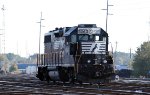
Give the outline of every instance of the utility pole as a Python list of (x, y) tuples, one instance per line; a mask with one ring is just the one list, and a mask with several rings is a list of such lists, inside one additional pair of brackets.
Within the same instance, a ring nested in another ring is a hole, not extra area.
[(3, 36), (3, 51), (4, 49), (3, 54), (5, 54), (5, 10), (7, 9), (4, 8), (4, 4), (3, 7), (1, 9), (3, 13), (3, 24), (2, 22), (3, 26), (3, 30), (2, 28), (3, 32), (2, 34)]
[(128, 65), (129, 70), (130, 69), (132, 69), (132, 59), (133, 61), (132, 56), (132, 51), (131, 47), (129, 51), (130, 53), (130, 57)]
[(112, 55), (113, 57), (113, 47), (111, 42), (110, 41), (111, 47)]
[[(150, 17), (148, 22), (149, 26), (149, 31), (150, 29)], [(150, 38), (149, 34), (150, 30), (148, 33), (148, 43), (150, 40), (149, 38)]]
[[(2, 49), (1, 44), (2, 40), (1, 42), (1, 37), (0, 38), (0, 53), (1, 55), (2, 51), (1, 47)], [(3, 34), (0, 34), (0, 36), (1, 36), (3, 36)], [(0, 29), (1, 30), (2, 30), (4, 29)]]
[(108, 32), (108, 15), (112, 15), (114, 14), (109, 14), (109, 6), (113, 6), (114, 5), (109, 5), (109, 4), (108, 0), (107, 1), (107, 5), (106, 9), (102, 9), (102, 10), (106, 10), (106, 32)]
[(17, 55), (19, 55), (18, 52), (18, 40), (17, 42), (17, 51), (16, 49)]
[[(150, 17), (149, 20), (148, 24), (149, 22), (149, 31), (150, 29)], [(148, 42), (149, 40), (149, 35), (148, 37)]]
[(116, 63), (117, 54), (117, 50), (118, 42), (116, 40), (116, 44), (114, 54), (114, 63)]
[[(3, 13), (3, 17), (2, 24), (3, 29), (2, 30), (1, 28), (2, 32), (0, 35), (2, 35), (2, 45), (0, 42), (0, 45), (4, 46), (1, 48), (4, 49), (0, 51), (4, 51), (2, 53), (2, 55), (4, 58), (4, 64), (3, 64), (5, 75), (7, 71), (7, 65), (5, 57), (5, 9), (4, 4), (1, 9)], [(1, 40), (1, 39), (0, 38), (0, 40)]]
[(117, 53), (117, 50), (118, 42), (116, 41), (115, 53), (116, 51)]
[(44, 20), (42, 17), (42, 11), (41, 14), (40, 21), (36, 23), (39, 23), (40, 25), (39, 38), (39, 58), (38, 62), (40, 63), (41, 57), (40, 58), (41, 51), (40, 53), (41, 41), (41, 34), (42, 28), (41, 30), (42, 26), (42, 20)]
[(131, 53), (132, 55), (131, 49), (130, 47), (130, 60), (132, 57)]

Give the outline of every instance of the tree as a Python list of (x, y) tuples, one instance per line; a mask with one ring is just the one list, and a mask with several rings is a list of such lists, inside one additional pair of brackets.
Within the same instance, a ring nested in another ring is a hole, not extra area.
[(9, 71), (11, 72), (19, 70), (18, 69), (18, 67), (16, 63), (14, 63), (10, 66)]
[(4, 71), (4, 73), (8, 72), (9, 70), (9, 65), (10, 63), (5, 54), (0, 54), (0, 71)]
[(142, 45), (141, 43), (141, 46), (137, 48), (136, 54), (134, 58), (133, 65), (133, 74), (136, 76), (147, 76), (148, 72), (149, 70), (150, 72), (150, 41), (146, 42), (145, 41)]
[(28, 59), (18, 56), (20, 55), (16, 55), (12, 53), (8, 53), (7, 55), (6, 53), (6, 56), (11, 63), (15, 62), (20, 63), (26, 63), (26, 60)]

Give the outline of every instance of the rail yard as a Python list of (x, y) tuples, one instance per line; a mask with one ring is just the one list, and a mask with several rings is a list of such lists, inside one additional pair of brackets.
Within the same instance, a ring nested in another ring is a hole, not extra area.
[[(1, 8), (0, 21), (1, 21), (0, 28), (0, 95), (150, 95), (150, 29), (150, 9), (148, 0), (111, 0), (85, 0), (87, 1), (79, 0), (45, 0), (44, 2), (41, 0), (35, 2), (34, 0), (26, 0), (19, 2), (19, 0), (1, 0), (0, 3)], [(38, 16), (37, 11), (41, 11), (40, 18), (35, 18)], [(37, 28), (35, 22), (39, 24), (39, 28)], [(110, 19), (110, 15), (114, 15)], [(44, 17), (42, 13), (42, 12), (44, 12)]]
[(82, 95), (150, 95), (150, 80), (141, 79), (143, 80), (135, 79), (129, 79), (123, 80), (121, 79), (117, 81), (112, 81), (111, 83), (96, 85), (98, 84), (89, 84), (83, 83), (83, 85), (77, 84), (60, 83), (58, 82), (54, 84), (55, 83), (46, 83), (48, 82), (38, 80), (35, 76), (35, 75), (20, 74), (18, 75), (1, 75), (0, 78), (0, 95), (48, 95), (55, 94), (71, 95), (69, 94), (77, 95), (81, 94)]

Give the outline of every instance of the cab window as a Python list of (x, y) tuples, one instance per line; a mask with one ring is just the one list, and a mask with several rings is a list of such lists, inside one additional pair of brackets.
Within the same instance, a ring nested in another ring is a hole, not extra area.
[(88, 35), (79, 35), (79, 40), (82, 41), (88, 41)]
[(99, 41), (99, 36), (95, 36), (95, 41)]
[(71, 42), (76, 42), (76, 35), (71, 35)]
[(103, 41), (106, 41), (106, 37), (103, 37)]
[(106, 37), (101, 37), (97, 35), (96, 37), (95, 35), (95, 41), (106, 41)]

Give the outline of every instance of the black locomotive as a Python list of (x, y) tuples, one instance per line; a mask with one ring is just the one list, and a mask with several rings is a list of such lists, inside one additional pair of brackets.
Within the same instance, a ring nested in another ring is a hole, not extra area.
[(108, 49), (108, 34), (101, 28), (96, 26), (96, 24), (80, 24), (77, 26), (71, 27), (57, 28), (45, 34), (44, 39), (44, 46), (45, 44), (44, 54), (39, 54), (37, 57), (37, 62), (38, 70), (37, 77), (41, 80), (51, 81), (56, 82), (54, 81), (71, 82), (81, 82), (79, 83), (86, 82), (100, 82), (108, 80), (110, 80), (110, 78), (114, 73), (113, 60), (111, 55), (109, 54)]

